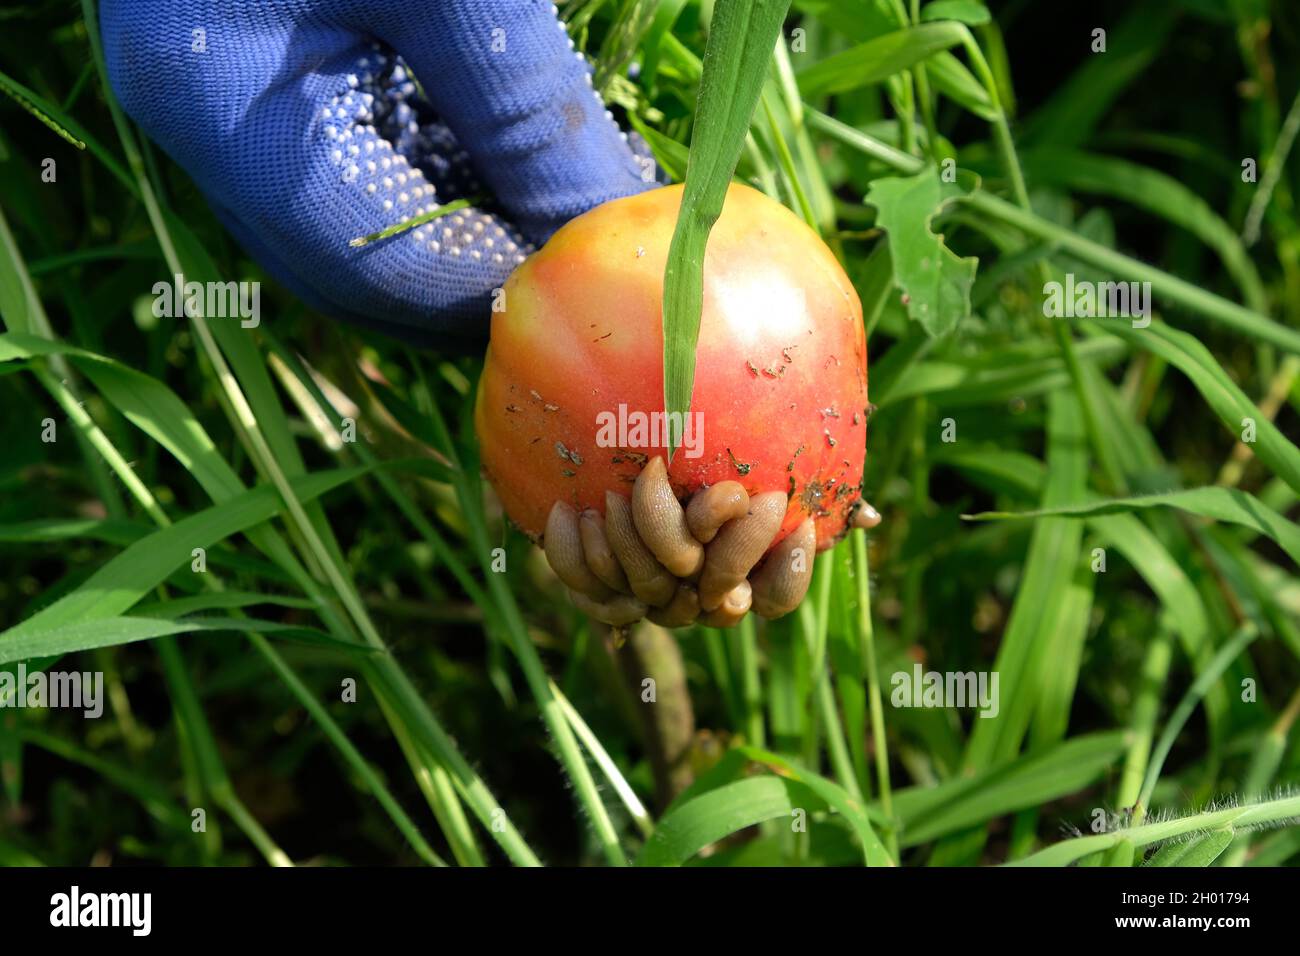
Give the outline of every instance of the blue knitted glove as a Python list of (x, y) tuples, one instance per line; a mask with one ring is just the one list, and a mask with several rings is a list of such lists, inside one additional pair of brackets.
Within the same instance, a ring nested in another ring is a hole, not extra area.
[[(110, 81), (125, 110), (193, 177), (228, 228), (262, 265), (317, 309), (427, 345), (486, 337), (489, 296), (523, 257), (564, 222), (600, 203), (652, 187), (654, 166), (635, 154), (592, 88), (591, 75), (549, 3), (536, 0), (102, 0), (102, 30)], [(362, 249), (348, 243), (463, 196), (491, 195), (494, 212), (471, 207)]]

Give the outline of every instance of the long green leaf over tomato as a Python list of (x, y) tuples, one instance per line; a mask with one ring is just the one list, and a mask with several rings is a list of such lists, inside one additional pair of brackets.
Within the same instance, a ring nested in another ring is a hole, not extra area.
[[(702, 310), (704, 257), (709, 234), (721, 211), (766, 74), (766, 68), (789, 6), (789, 0), (717, 0), (706, 50), (682, 201), (665, 268), (663, 306), (665, 411), (684, 415), (689, 412), (695, 372), (695, 354)], [(676, 449), (670, 436), (669, 457)]]

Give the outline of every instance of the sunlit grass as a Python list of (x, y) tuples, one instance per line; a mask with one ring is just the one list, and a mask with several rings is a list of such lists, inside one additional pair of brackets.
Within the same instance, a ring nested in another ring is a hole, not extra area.
[[(703, 199), (674, 262), (692, 262), (730, 171), (795, 209), (840, 255), (862, 298), (869, 332), (872, 402), (865, 494), (886, 520), (820, 556), (808, 602), (788, 618), (623, 647), (571, 608), (523, 538), (506, 526), (479, 473), (471, 415), (479, 358), (435, 355), (329, 324), (268, 283), (265, 329), (205, 318), (143, 322), (139, 303), (160, 276), (236, 279), (252, 269), (186, 181), (118, 111), (103, 83), (92, 1), (5, 21), (30, 52), (7, 60), (0, 91), (12, 95), (0, 141), (0, 424), (0, 663), (103, 669), (113, 692), (101, 722), (45, 711), (0, 710), (0, 777), (6, 802), (34, 810), (0, 821), (0, 862), (78, 864), (103, 851), (119, 862), (235, 864), (304, 862), (906, 865), (941, 864), (1276, 865), (1295, 861), (1300, 594), (1298, 579), (1300, 237), (1285, 169), (1297, 113), (1217, 24), (1223, 82), (1257, 84), (1226, 175), (1206, 178), (1218, 133), (1170, 115), (1170, 129), (1131, 129), (1092, 107), (1120, 95), (1162, 97), (1085, 60), (1058, 87), (1017, 97), (1014, 24), (925, 20), (925, 5), (794, 2), (775, 56), (726, 32), (751, 24), (728, 4), (571, 2), (561, 7), (602, 84), (672, 173)], [(900, 208), (957, 255), (980, 260), (974, 283), (953, 282), (947, 335), (917, 317), (928, 290), (865, 196), (925, 194), (937, 179), (939, 200)], [(999, 715), (894, 706), (891, 679), (921, 661), (926, 670), (999, 673)], [(1091, 281), (1150, 282), (1153, 321), (1045, 318), (1044, 289), (1069, 274)], [(690, 395), (693, 281), (687, 276), (668, 327), (669, 402)], [(750, 67), (694, 125), (707, 43)], [(1141, 42), (1151, 61), (1174, 55), (1169, 26), (1145, 32), (1136, 11), (1110, 29), (1114, 48)], [(1263, 159), (1268, 199), (1238, 176), (1237, 153)], [(625, 668), (658, 677), (658, 703), (643, 704)], [(658, 747), (683, 755), (669, 806)], [(59, 160), (59, 184), (34, 188), (45, 155)], [(1273, 59), (1295, 61), (1278, 36)]]

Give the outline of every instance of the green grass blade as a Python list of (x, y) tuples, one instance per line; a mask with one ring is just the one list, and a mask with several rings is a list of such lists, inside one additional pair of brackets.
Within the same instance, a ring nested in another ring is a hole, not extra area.
[[(1057, 622), (1080, 559), (1081, 529), (1061, 518), (1037, 521), (1013, 609), (993, 669), (1000, 674), (1000, 692), (1004, 705), (996, 718), (977, 720), (969, 741), (966, 759), (968, 769), (981, 769), (1012, 758), (1018, 750), (1038, 702), (1049, 669), (1055, 664), (1046, 650), (1050, 642), (1043, 639), (1057, 632)], [(1082, 416), (1078, 403), (1071, 394), (1056, 391), (1050, 398), (1048, 477), (1043, 503), (1048, 507), (1077, 498), (1084, 489), (1086, 470)]]
[(865, 839), (863, 853), (868, 865), (892, 865), (862, 812), (846, 801), (851, 800), (842, 788), (823, 780), (813, 786), (814, 775), (800, 772), (789, 762), (760, 750), (753, 749), (756, 759), (774, 762), (796, 776), (765, 775), (746, 778), (701, 791), (693, 788), (683, 793), (659, 822), (637, 860), (637, 866), (680, 866), (705, 847), (735, 832), (766, 821), (782, 818), (793, 823), (801, 813), (806, 817), (830, 806), (822, 794), (833, 797), (846, 810), (849, 821)]
[(1195, 192), (1179, 181), (1161, 172), (1123, 159), (1075, 150), (1046, 147), (1024, 154), (1022, 161), (1026, 177), (1036, 184), (1120, 199), (1155, 214), (1195, 235), (1216, 252), (1240, 288), (1249, 307), (1260, 312), (1267, 310), (1267, 299), (1261, 278), (1241, 239), (1228, 223)]
[(956, 777), (929, 787), (904, 788), (895, 792), (895, 812), (902, 824), (901, 841), (903, 846), (919, 845), (1023, 809), (1041, 805), (1082, 790), (1098, 781), (1122, 756), (1128, 743), (1128, 735), (1120, 730), (1096, 734), (1081, 735), (1039, 751), (1033, 751), (1013, 763), (965, 777)]
[(421, 859), (434, 866), (444, 866), (444, 862), (432, 849), (372, 766), (357, 749), (323, 706), (279, 653), (260, 635), (250, 634), (249, 639), (322, 730), (364, 782), (367, 788), (382, 806)]
[(708, 235), (721, 212), (766, 75), (766, 70), (790, 0), (718, 0), (714, 11), (705, 58), (683, 196), (665, 267), (663, 306), (665, 409), (673, 420), (690, 410), (695, 374), (695, 356), (703, 299), (703, 276)]
[(1156, 507), (1169, 507), (1200, 517), (1237, 524), (1263, 534), (1282, 547), (1295, 562), (1300, 566), (1300, 527), (1271, 509), (1253, 495), (1239, 490), (1217, 487), (1204, 487), (1181, 491), (1135, 497), (1106, 499), (1054, 506), (1026, 512), (986, 512), (962, 517), (976, 521), (1017, 518), (1066, 517), (1084, 518), (1098, 516), (1129, 513)]
[(1240, 439), (1248, 419), (1255, 426), (1256, 436), (1252, 450), (1261, 461), (1296, 492), (1300, 494), (1300, 447), (1285, 437), (1269, 416), (1264, 414), (1231, 379), (1209, 350), (1192, 335), (1161, 323), (1154, 323), (1146, 329), (1136, 329), (1126, 322), (1093, 320), (1097, 325), (1135, 345), (1164, 359), (1184, 373), (1201, 394), (1235, 439)]
[(981, 0), (932, 0), (921, 9), (921, 20), (925, 22), (948, 19), (954, 20), (972, 26), (979, 26), (991, 21), (991, 13)]
[(951, 53), (939, 52), (926, 59), (925, 67), (929, 79), (935, 90), (986, 121), (993, 121), (997, 114), (988, 93), (964, 64)]
[(1238, 829), (1281, 824), (1300, 815), (1300, 795), (1254, 802), (1219, 810), (1212, 810), (1156, 823), (1149, 823), (1095, 836), (1080, 837), (1053, 845), (1026, 857), (1013, 861), (1008, 865), (1038, 867), (1067, 865), (1093, 853), (1110, 848), (1127, 839), (1137, 848), (1200, 834), (1207, 834), (1228, 827)]
[(934, 54), (961, 44), (967, 35), (965, 28), (956, 23), (940, 22), (896, 31), (873, 39), (807, 67), (795, 74), (802, 94), (808, 98), (849, 91), (878, 83), (925, 60)]
[(24, 726), (16, 736), (25, 743), (42, 749), (63, 759), (89, 769), (117, 788), (135, 798), (148, 813), (161, 824), (178, 832), (188, 832), (191, 822), (189, 814), (176, 804), (167, 786), (143, 775), (131, 768), (76, 745), (62, 736), (31, 726)]
[(1152, 867), (1205, 867), (1213, 864), (1233, 840), (1235, 834), (1231, 826), (1212, 832), (1202, 837), (1183, 843), (1172, 842), (1162, 847), (1145, 865)]
[(638, 866), (680, 866), (708, 845), (742, 829), (770, 820), (782, 818), (789, 820), (798, 809), (809, 811), (820, 802), (808, 788), (776, 776), (765, 775), (730, 783), (709, 791), (676, 806), (661, 819), (636, 861)]
[(1252, 624), (1242, 625), (1232, 640), (1226, 643), (1215, 655), (1210, 666), (1199, 674), (1167, 721), (1164, 731), (1153, 749), (1135, 811), (1135, 817), (1140, 820), (1149, 808), (1152, 795), (1166, 759), (1185, 724), (1205, 694), (1228, 666), (1257, 638), (1258, 632)]
[(1211, 293), (1196, 284), (1116, 251), (987, 193), (977, 191), (965, 201), (969, 207), (1000, 222), (1013, 226), (1031, 237), (1055, 244), (1060, 252), (1073, 256), (1125, 281), (1150, 281), (1155, 300), (1178, 305), (1196, 314), (1209, 318), (1252, 338), (1275, 345), (1291, 353), (1300, 353), (1300, 332), (1283, 325), (1254, 310)]
[[(27, 629), (18, 636), (5, 637), (0, 634), (0, 664), (119, 645), (166, 636), (197, 632), (257, 632), (328, 647), (348, 647), (344, 643), (317, 629), (246, 618), (205, 618), (175, 619), (116, 616), (51, 627)], [(352, 649), (369, 650), (363, 646), (354, 645)]]
[(760, 748), (742, 747), (739, 751), (754, 762), (767, 766), (786, 779), (805, 786), (815, 794), (828, 808), (841, 815), (849, 822), (861, 843), (866, 864), (875, 867), (896, 865), (873, 828), (865, 808), (860, 801), (842, 787), (790, 760)]
[[(70, 594), (0, 634), (0, 644), (40, 630), (119, 615), (163, 582), (172, 572), (193, 561), (192, 549), (208, 547), (276, 515), (284, 506), (274, 489), (262, 486), (190, 516), (131, 545)], [(312, 474), (295, 482), (295, 493), (307, 501), (352, 481), (367, 469), (350, 468)]]
[(0, 70), (0, 92), (9, 97), (23, 109), (67, 142), (81, 150), (86, 149), (86, 143), (75, 136), (52, 115), (53, 109), (38, 103), (38, 96)]

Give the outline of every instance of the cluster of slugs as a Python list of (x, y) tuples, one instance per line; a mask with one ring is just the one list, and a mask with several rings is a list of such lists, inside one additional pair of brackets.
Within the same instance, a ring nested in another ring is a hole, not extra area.
[[(575, 606), (591, 617), (618, 628), (645, 618), (663, 627), (681, 627), (696, 622), (719, 629), (737, 624), (751, 609), (771, 620), (795, 610), (809, 589), (817, 535), (812, 517), (805, 520), (762, 560), (784, 521), (788, 502), (786, 493), (778, 491), (749, 496), (741, 484), (728, 479), (701, 490), (683, 507), (673, 492), (662, 457), (651, 458), (635, 481), (631, 501), (614, 492), (607, 492), (605, 515), (593, 509), (579, 512), (565, 502), (556, 502), (549, 515), (542, 544), (550, 566), (569, 590)], [(859, 509), (858, 526), (870, 527), (880, 519), (870, 506)]]

